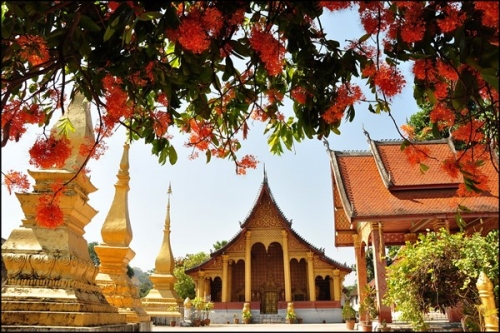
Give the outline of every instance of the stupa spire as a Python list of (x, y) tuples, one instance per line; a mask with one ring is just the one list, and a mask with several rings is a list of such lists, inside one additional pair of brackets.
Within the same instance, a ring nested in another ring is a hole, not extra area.
[(90, 112), (91, 103), (86, 100), (83, 94), (79, 93), (76, 93), (73, 99), (72, 103), (70, 103), (65, 113), (53, 127), (51, 130), (55, 137), (59, 137), (64, 134), (60, 133), (59, 123), (68, 120), (71, 125), (73, 130), (67, 132), (66, 134), (71, 143), (72, 151), (71, 156), (66, 161), (63, 169), (70, 172), (76, 172), (82, 167), (87, 157), (79, 153), (81, 144), (89, 144), (95, 141), (95, 137)]
[(167, 207), (167, 211), (164, 228), (164, 235), (162, 245), (158, 256), (155, 262), (156, 273), (161, 274), (168, 274), (173, 275), (174, 267), (174, 259), (171, 248), (170, 239), (170, 232), (171, 234), (170, 225), (170, 199), (172, 192), (171, 185), (170, 183), (167, 192), (168, 196)]
[(175, 264), (170, 242), (170, 197), (172, 192), (170, 183), (167, 192), (168, 196), (167, 207), (167, 212), (164, 227), (164, 235), (159, 254), (156, 259), (155, 264), (155, 272), (150, 277), (153, 287), (145, 298), (142, 299), (144, 307), (148, 314), (152, 317), (160, 317), (181, 318), (179, 307), (182, 301), (179, 297), (174, 289), (174, 285), (177, 280), (173, 273)]
[(123, 147), (124, 148), (120, 164), (120, 168), (117, 175), (118, 180), (115, 185), (115, 195), (111, 206), (102, 228), (101, 233), (104, 243), (115, 246), (129, 246), (132, 239), (133, 235), (128, 212), (128, 197), (130, 176), (129, 175), (129, 144), (125, 143)]
[(103, 242), (94, 248), (100, 260), (99, 273), (96, 277), (96, 281), (102, 289), (105, 296), (108, 302), (118, 308), (119, 312), (126, 314), (128, 323), (138, 323), (144, 328), (151, 328), (152, 323), (150, 317), (143, 308), (137, 287), (132, 282), (127, 273), (127, 267), (132, 259), (135, 257), (135, 253), (129, 246), (133, 236), (128, 211), (128, 197), (130, 176), (129, 173), (129, 144), (125, 143), (123, 147), (123, 152), (117, 177), (118, 179), (115, 185), (115, 195), (109, 211), (101, 230)]

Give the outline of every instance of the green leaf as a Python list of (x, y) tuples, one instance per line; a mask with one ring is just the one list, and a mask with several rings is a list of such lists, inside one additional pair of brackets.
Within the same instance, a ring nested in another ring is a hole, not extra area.
[(211, 160), (211, 153), (210, 149), (207, 149), (205, 156), (206, 154), (206, 163), (208, 164)]
[(220, 80), (218, 76), (219, 75), (214, 75), (214, 81), (213, 83), (216, 89), (219, 91), (221, 90), (221, 85)]
[(75, 132), (75, 129), (71, 122), (69, 118), (66, 117), (59, 119), (57, 127), (61, 130), (59, 130), (59, 134), (61, 134), (67, 137), (68, 136), (70, 132)]
[(434, 91), (430, 90), (432, 89), (427, 89), (425, 92), (425, 93), (427, 96), (431, 104), (436, 104), (437, 102), (437, 100), (435, 96)]
[(370, 39), (371, 34), (368, 33), (368, 34), (363, 35), (359, 40), (359, 41), (357, 42), (362, 43), (368, 39), (369, 37)]
[(90, 31), (91, 32), (96, 32), (102, 29), (101, 28), (99, 25), (98, 25), (91, 19), (87, 16), (85, 15), (81, 15), (79, 23), (80, 26), (86, 30)]
[(107, 28), (103, 38), (104, 42), (105, 42), (110, 39), (116, 30), (116, 26), (118, 25), (120, 17), (116, 17), (113, 21)]
[(139, 15), (138, 19), (142, 21), (149, 21), (154, 19), (158, 19), (162, 17), (163, 16), (161, 13), (155, 12), (146, 12)]
[(471, 210), (467, 207), (459, 204), (458, 207), (460, 210), (460, 211), (467, 212), (471, 212)]
[(427, 172), (429, 168), (430, 167), (422, 163), (420, 163), (420, 171), (422, 174), (426, 174), (424, 173)]
[(402, 143), (400, 147), (400, 150), (403, 151), (405, 150), (403, 149), (407, 149), (405, 148), (411, 145), (411, 144), (409, 140), (405, 139)]
[(131, 28), (127, 28), (129, 29), (125, 29), (124, 36), (123, 35), (123, 40), (125, 44), (129, 44), (131, 40), (132, 36), (133, 29)]
[(230, 77), (234, 75), (234, 68), (233, 63), (230, 57), (228, 55), (225, 60), (225, 64), (226, 64), (224, 72), (222, 78), (223, 81), (227, 81)]
[(234, 52), (233, 54), (240, 55), (242, 59), (245, 57), (251, 56), (250, 55), (249, 48), (244, 45), (243, 44), (244, 41), (248, 41), (247, 40), (246, 38), (242, 38), (237, 41), (233, 40), (232, 40), (229, 42)]
[(460, 80), (458, 80), (455, 86), (455, 87), (452, 100), (451, 100), (453, 108), (458, 111), (462, 110), (466, 105), (467, 95), (467, 89), (464, 83)]
[(494, 75), (486, 74), (482, 71), (481, 72), (481, 77), (497, 91), (499, 90), (499, 80), (498, 75)]
[(171, 146), (168, 148), (169, 156), (169, 161), (171, 165), (173, 165), (177, 162), (178, 158), (177, 152), (173, 146)]

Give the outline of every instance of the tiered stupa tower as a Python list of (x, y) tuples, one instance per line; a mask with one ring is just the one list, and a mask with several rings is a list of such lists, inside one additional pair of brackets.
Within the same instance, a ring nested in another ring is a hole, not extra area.
[[(84, 101), (84, 97), (78, 93), (64, 116), (69, 118), (75, 130), (68, 135), (73, 150), (72, 155), (63, 168), (59, 169), (27, 170), (36, 181), (32, 193), (16, 193), (25, 216), (20, 227), (13, 230), (9, 237), (2, 246), (2, 256), (7, 269), (7, 282), (2, 288), (1, 307), (1, 317), (2, 331), (47, 331), (51, 330), (72, 331), (131, 331), (134, 325), (126, 323), (126, 316), (119, 313), (117, 308), (109, 304), (95, 280), (98, 270), (90, 258), (87, 241), (83, 238), (84, 228), (97, 213), (88, 203), (88, 194), (97, 190), (91, 183), (89, 177), (82, 172), (78, 172), (85, 162), (84, 158), (78, 154), (80, 145), (87, 140), (94, 140), (90, 111), (90, 103)], [(41, 196), (53, 194), (53, 183), (67, 183), (59, 203), (64, 215), (62, 225), (55, 228), (41, 227), (36, 220), (36, 207)], [(57, 123), (52, 130), (57, 131)]]
[(127, 273), (127, 266), (136, 254), (129, 246), (133, 236), (128, 213), (128, 197), (130, 176), (129, 175), (129, 144), (125, 144), (123, 153), (120, 164), (120, 168), (117, 175), (118, 180), (115, 186), (115, 195), (111, 206), (102, 228), (101, 231), (103, 242), (94, 248), (100, 260), (99, 273), (96, 278), (96, 282), (101, 288), (108, 302), (118, 308), (119, 312), (125, 314), (129, 323), (138, 323), (140, 327), (139, 331), (152, 331), (152, 323), (151, 319), (142, 306), (137, 287), (133, 284)]
[(143, 305), (148, 314), (152, 317), (159, 317), (180, 318), (179, 306), (183, 303), (174, 289), (174, 284), (177, 280), (173, 274), (175, 264), (170, 242), (170, 197), (172, 190), (169, 184), (168, 193), (167, 215), (166, 216), (163, 241), (158, 255), (155, 262), (155, 273), (150, 276), (153, 286), (148, 295), (143, 300)]

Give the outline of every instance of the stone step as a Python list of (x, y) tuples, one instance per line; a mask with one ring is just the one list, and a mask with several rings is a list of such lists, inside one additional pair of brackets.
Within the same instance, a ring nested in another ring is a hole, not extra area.
[(253, 323), (264, 324), (279, 324), (284, 323), (286, 322), (285, 318), (276, 314), (265, 314), (261, 315), (253, 316), (252, 321)]

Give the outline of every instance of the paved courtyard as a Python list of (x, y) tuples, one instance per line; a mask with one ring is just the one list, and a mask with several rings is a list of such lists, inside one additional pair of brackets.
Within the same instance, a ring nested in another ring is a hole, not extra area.
[(295, 331), (302, 332), (313, 331), (320, 332), (318, 331), (333, 332), (345, 332), (347, 331), (345, 323), (327, 323), (323, 324), (212, 324), (208, 326), (198, 327), (182, 327), (178, 326), (174, 327), (166, 326), (153, 326), (153, 332), (193, 332), (222, 331), (243, 332), (260, 331), (271, 332), (269, 331), (278, 332), (288, 332)]

